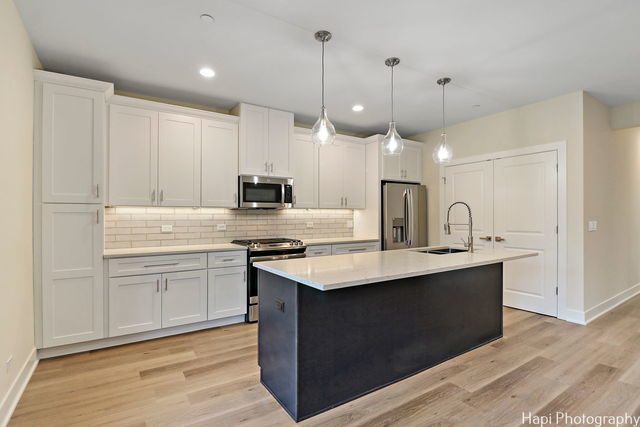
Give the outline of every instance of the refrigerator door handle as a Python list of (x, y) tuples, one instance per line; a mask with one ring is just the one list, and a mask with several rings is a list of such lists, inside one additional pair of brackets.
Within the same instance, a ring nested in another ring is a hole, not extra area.
[(408, 221), (409, 213), (409, 190), (410, 189), (406, 188), (403, 193), (404, 213), (403, 217), (404, 235), (404, 240), (405, 246), (409, 247), (409, 219)]
[(413, 200), (413, 191), (409, 186), (408, 191), (408, 234), (407, 232), (408, 247), (412, 247), (414, 236), (413, 237), (414, 231), (414, 226), (413, 228), (414, 223), (413, 212), (414, 205)]

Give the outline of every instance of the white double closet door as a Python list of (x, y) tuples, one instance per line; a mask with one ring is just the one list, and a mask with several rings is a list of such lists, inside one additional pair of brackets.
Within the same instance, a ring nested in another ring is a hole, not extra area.
[[(536, 251), (538, 256), (505, 263), (503, 272), (504, 284), (504, 305), (557, 317), (558, 251), (557, 219), (558, 205), (557, 151), (544, 152), (445, 167), (443, 217), (446, 221), (447, 208), (456, 201), (463, 201), (470, 205), (473, 215), (474, 240), (476, 248), (501, 248), (519, 251)], [(451, 235), (443, 235), (443, 243), (458, 246), (468, 235), (467, 226), (453, 226)], [(467, 223), (467, 209), (457, 204), (451, 211), (451, 223)]]

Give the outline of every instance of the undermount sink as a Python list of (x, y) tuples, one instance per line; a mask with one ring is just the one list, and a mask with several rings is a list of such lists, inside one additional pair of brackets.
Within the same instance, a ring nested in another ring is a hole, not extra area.
[(462, 249), (450, 247), (444, 247), (440, 248), (427, 250), (424, 250), (418, 251), (422, 253), (435, 254), (441, 255), (448, 254), (464, 252), (468, 252), (468, 250), (466, 249)]

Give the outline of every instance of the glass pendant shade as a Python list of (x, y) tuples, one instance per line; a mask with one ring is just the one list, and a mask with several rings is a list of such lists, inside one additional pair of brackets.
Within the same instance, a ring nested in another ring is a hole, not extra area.
[(382, 147), (383, 155), (390, 156), (396, 156), (400, 155), (403, 150), (403, 141), (396, 129), (396, 123), (393, 121), (389, 123), (389, 129), (387, 133), (384, 137), (381, 142)]
[(320, 116), (314, 125), (312, 129), (312, 139), (315, 144), (324, 145), (333, 143), (336, 135), (335, 127), (334, 126), (329, 119), (327, 115), (326, 108), (322, 107)]
[(453, 156), (453, 151), (451, 146), (447, 142), (447, 136), (445, 132), (441, 136), (441, 140), (439, 144), (434, 148), (432, 155), (433, 159), (435, 163), (440, 164), (448, 163), (452, 160)]

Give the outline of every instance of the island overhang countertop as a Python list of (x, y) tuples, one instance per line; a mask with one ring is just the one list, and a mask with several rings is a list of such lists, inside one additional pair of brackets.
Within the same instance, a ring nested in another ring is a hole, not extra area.
[(254, 266), (260, 269), (317, 289), (325, 291), (373, 283), (456, 270), (537, 256), (537, 252), (503, 249), (476, 249), (475, 253), (461, 252), (442, 255), (425, 253), (420, 251), (433, 250), (441, 247), (433, 247), (340, 255), (321, 257), (312, 257), (255, 263)]

